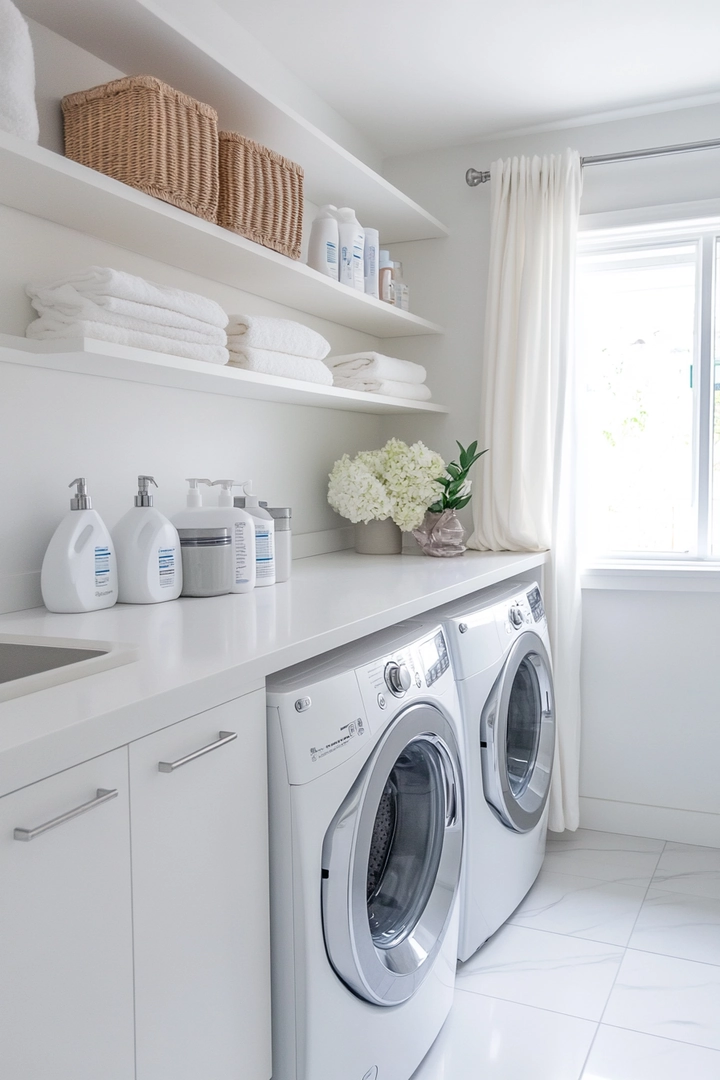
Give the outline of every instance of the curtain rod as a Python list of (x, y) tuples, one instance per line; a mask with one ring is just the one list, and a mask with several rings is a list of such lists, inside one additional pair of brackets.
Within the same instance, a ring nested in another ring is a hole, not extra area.
[[(619, 153), (618, 154), (583, 157), (580, 160), (582, 166), (594, 165), (653, 157), (691, 152), (707, 149), (720, 148), (720, 139), (701, 142), (673, 145)], [(471, 188), (490, 181), (490, 172), (469, 168), (466, 173), (466, 182)]]

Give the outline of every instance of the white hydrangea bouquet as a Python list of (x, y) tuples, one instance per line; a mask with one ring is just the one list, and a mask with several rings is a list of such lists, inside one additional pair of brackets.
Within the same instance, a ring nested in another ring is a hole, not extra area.
[(365, 523), (375, 520), (381, 521), (390, 518), (402, 531), (412, 531), (422, 523), (427, 508), (443, 496), (443, 486), (437, 481), (446, 468), (443, 458), (419, 441), (410, 446), (398, 439), (392, 438), (380, 450), (360, 452), (352, 459), (346, 454), (336, 462), (329, 476), (328, 502), (332, 508), (352, 523)]

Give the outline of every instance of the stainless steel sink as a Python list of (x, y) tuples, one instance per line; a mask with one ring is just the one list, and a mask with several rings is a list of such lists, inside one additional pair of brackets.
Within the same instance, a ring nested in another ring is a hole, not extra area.
[(64, 682), (88, 676), (102, 670), (132, 661), (138, 657), (134, 647), (110, 642), (84, 641), (65, 639), (0, 635), (0, 701), (12, 698)]

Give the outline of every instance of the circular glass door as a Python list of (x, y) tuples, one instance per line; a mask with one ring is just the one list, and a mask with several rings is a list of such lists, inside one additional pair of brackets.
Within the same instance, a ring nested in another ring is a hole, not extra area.
[(486, 704), (481, 719), (480, 730), (483, 782), (487, 800), (506, 826), (520, 832), (529, 831), (539, 822), (548, 799), (555, 740), (555, 712), (550, 660), (542, 640), (533, 632), (526, 632), (516, 639)]
[(441, 948), (452, 912), (459, 881), (462, 844), (462, 802), (458, 749), (453, 728), (439, 710), (427, 705), (414, 705), (396, 718), (362, 771), (328, 830), (323, 847), (323, 924), (327, 953), (336, 972), (356, 994), (377, 1005), (393, 1005), (409, 999), (428, 975)]

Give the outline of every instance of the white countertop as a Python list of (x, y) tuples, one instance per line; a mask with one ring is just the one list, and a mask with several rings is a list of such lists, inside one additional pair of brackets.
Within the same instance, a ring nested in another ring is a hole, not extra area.
[(243, 594), (142, 606), (120, 604), (102, 611), (71, 615), (52, 614), (41, 607), (0, 617), (0, 633), (129, 643), (137, 646), (139, 660), (0, 703), (0, 795), (16, 788), (262, 686), (267, 675), (518, 574), (528, 574), (545, 563), (549, 553), (499, 553), (467, 551), (461, 558), (441, 559), (415, 555), (366, 556), (346, 551), (295, 561), (289, 582)]

